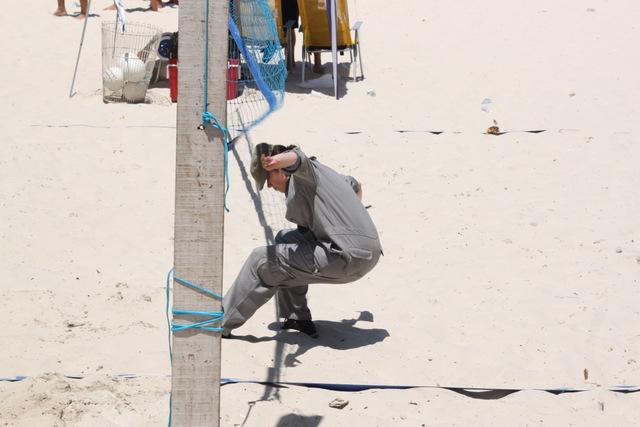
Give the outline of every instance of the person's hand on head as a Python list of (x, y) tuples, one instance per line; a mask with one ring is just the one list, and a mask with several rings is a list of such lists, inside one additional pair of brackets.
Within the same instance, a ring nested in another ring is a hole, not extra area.
[(263, 153), (261, 156), (261, 161), (263, 168), (267, 171), (278, 169), (277, 165), (277, 161), (274, 156), (267, 156)]

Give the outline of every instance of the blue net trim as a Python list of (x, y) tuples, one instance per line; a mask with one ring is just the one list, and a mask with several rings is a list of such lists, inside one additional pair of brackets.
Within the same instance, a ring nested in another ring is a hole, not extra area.
[(229, 65), (237, 63), (238, 68), (234, 79), (229, 73), (228, 84), (227, 127), (232, 138), (260, 123), (281, 106), (284, 100), (284, 92), (287, 75), (285, 59), (279, 40), (273, 13), (266, 0), (234, 0), (230, 2), (229, 23)]

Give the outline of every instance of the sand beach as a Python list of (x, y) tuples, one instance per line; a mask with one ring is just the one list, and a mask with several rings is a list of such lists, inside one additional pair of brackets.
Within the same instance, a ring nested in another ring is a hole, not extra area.
[[(342, 173), (355, 176), (363, 183), (364, 201), (380, 233), (385, 256), (364, 279), (345, 285), (312, 285), (308, 298), (321, 338), (279, 330), (274, 304), (267, 304), (222, 347), (222, 377), (241, 381), (221, 386), (221, 426), (265, 427), (510, 426), (640, 426), (640, 192), (639, 60), (634, 48), (640, 41), (640, 3), (628, 0), (461, 2), (349, 0), (350, 18), (362, 21), (361, 40), (365, 79), (355, 82), (341, 79), (339, 101), (326, 89), (300, 86), (300, 50), (296, 49), (297, 66), (288, 77), (284, 106), (251, 131), (251, 141), (297, 145)], [(149, 88), (147, 104), (103, 103), (100, 22), (115, 19), (110, 0), (93, 0), (73, 97), (68, 97), (83, 22), (72, 17), (54, 17), (55, 1), (33, 0), (5, 4), (0, 114), (3, 131), (0, 165), (0, 296), (3, 300), (0, 365), (0, 426), (159, 426), (168, 423), (171, 379), (165, 300), (165, 278), (172, 264), (175, 190), (176, 104), (171, 102), (167, 84)], [(240, 140), (230, 158), (229, 212), (225, 217), (224, 288), (228, 289), (251, 249), (266, 242), (254, 203), (255, 189), (245, 176), (251, 159), (247, 141)], [(179, 6), (148, 12), (149, 1), (125, 0), (128, 20), (156, 25), (166, 32), (177, 31)], [(263, 213), (274, 230), (287, 226), (280, 196), (263, 192)], [(352, 392), (308, 386), (316, 384), (389, 386)], [(341, 409), (329, 406), (336, 398), (349, 402)], [(342, 75), (349, 70), (346, 57), (340, 57)], [(330, 55), (323, 55), (324, 69), (330, 73)], [(499, 126), (499, 135), (486, 134), (489, 126)], [(68, 3), (70, 14), (80, 8)]]

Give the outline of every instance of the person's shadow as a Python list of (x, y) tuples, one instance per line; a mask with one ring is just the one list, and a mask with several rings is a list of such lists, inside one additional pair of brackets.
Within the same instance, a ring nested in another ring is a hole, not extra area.
[(298, 347), (295, 353), (287, 354), (284, 361), (285, 367), (294, 367), (302, 362), (298, 359), (312, 348), (320, 346), (327, 347), (337, 350), (347, 350), (375, 344), (390, 336), (386, 329), (365, 329), (354, 326), (360, 321), (373, 322), (373, 314), (368, 311), (360, 311), (358, 317), (353, 319), (344, 319), (338, 322), (334, 321), (314, 321), (320, 337), (315, 339), (295, 330), (280, 330), (281, 322), (273, 322), (267, 327), (271, 330), (279, 332), (274, 336), (266, 337), (256, 337), (252, 335), (233, 335), (233, 339), (241, 340), (253, 343), (273, 341), (283, 342), (291, 345), (295, 343)]

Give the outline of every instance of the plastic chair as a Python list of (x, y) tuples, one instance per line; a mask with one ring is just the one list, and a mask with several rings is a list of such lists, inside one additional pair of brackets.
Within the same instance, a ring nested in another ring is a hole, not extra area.
[(293, 45), (291, 41), (294, 22), (290, 20), (283, 25), (282, 20), (282, 8), (281, 4), (282, 0), (268, 0), (269, 5), (273, 13), (281, 46), (284, 48), (286, 61), (286, 68), (289, 70), (294, 66), (294, 58)]
[[(303, 61), (302, 76), (302, 81), (305, 81), (305, 70), (307, 62), (311, 63), (311, 53), (320, 52), (332, 52), (330, 21), (328, 10), (330, 0), (297, 0), (301, 21), (301, 30), (303, 34), (302, 57)], [(359, 65), (360, 71), (360, 79), (364, 79), (363, 67), (361, 56), (359, 30), (363, 21), (357, 21), (350, 28), (347, 4), (346, 0), (336, 0), (336, 28), (337, 50), (342, 53), (347, 49), (350, 54), (350, 61), (352, 65), (354, 82), (358, 80), (356, 73)], [(354, 32), (353, 39), (350, 32)]]

